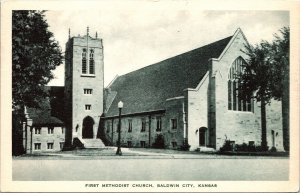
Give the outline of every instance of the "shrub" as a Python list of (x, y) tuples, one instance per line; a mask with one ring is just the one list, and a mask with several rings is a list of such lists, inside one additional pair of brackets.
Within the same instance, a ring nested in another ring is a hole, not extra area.
[(153, 148), (161, 148), (161, 149), (165, 148), (165, 144), (163, 135), (162, 134), (158, 134), (155, 139), (155, 141), (152, 145)]
[(185, 151), (189, 151), (190, 145), (187, 143), (185, 143), (179, 147), (179, 150)]
[(229, 140), (225, 140), (224, 144), (223, 145), (220, 149), (221, 152), (229, 151), (233, 151), (233, 146), (231, 141)]
[(244, 151), (242, 152), (248, 151), (248, 145), (245, 143), (241, 144), (243, 145), (238, 145), (238, 143), (235, 147), (235, 150), (238, 151)]
[(251, 152), (256, 152), (256, 148), (254, 144), (249, 144), (248, 147), (248, 151)]
[(83, 149), (84, 148), (84, 144), (77, 138), (74, 138), (73, 141), (73, 148), (75, 149), (76, 148)]
[(275, 148), (274, 146), (268, 151), (273, 152), (277, 152), (276, 146)]
[(255, 148), (256, 152), (261, 152), (268, 151), (268, 146), (265, 148), (264, 148), (261, 146), (256, 146)]

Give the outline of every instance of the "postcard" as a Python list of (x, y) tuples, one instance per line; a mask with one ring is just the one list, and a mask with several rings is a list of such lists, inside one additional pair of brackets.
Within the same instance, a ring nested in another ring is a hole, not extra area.
[(191, 0), (159, 1), (146, 0), (138, 1), (2, 1), (1, 10), (1, 191), (6, 192), (295, 192), (299, 191), (299, 35), (300, 4), (296, 1), (195, 1)]

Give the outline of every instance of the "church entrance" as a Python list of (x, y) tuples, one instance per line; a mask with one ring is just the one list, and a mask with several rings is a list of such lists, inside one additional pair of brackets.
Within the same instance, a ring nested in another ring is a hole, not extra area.
[(207, 128), (203, 127), (202, 127), (200, 128), (199, 129), (199, 146), (206, 146), (206, 134)]
[(93, 129), (94, 121), (92, 117), (88, 116), (84, 118), (83, 121), (82, 134), (82, 138), (93, 138)]

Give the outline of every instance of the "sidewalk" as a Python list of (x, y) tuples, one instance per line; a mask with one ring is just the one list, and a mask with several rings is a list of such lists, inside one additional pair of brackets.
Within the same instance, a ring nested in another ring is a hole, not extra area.
[[(59, 159), (66, 160), (71, 160), (73, 159), (78, 160), (82, 159), (86, 160), (109, 159), (254, 159), (259, 158), (264, 159), (277, 158), (274, 156), (264, 156), (256, 155), (258, 156), (241, 155), (235, 154), (237, 155), (223, 155), (211, 153), (204, 153), (192, 151), (182, 151), (167, 149), (161, 149), (139, 148), (121, 148), (122, 156), (116, 155), (117, 147), (104, 147), (106, 148), (92, 149), (78, 149), (70, 151), (48, 152), (42, 152), (30, 155), (30, 154), (19, 156), (12, 157), (16, 160), (23, 160), (21, 159), (30, 160), (55, 160)], [(288, 157), (282, 157), (286, 159)]]

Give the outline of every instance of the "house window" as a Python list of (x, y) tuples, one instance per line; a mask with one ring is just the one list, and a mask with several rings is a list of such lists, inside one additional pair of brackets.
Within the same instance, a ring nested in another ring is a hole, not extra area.
[(94, 70), (94, 65), (95, 67), (94, 62), (94, 50), (92, 49), (91, 48), (90, 53), (89, 68), (89, 72), (90, 74), (94, 74), (95, 73)]
[(53, 149), (53, 143), (47, 143), (47, 149)]
[(141, 124), (142, 128), (141, 126), (141, 132), (145, 132), (146, 128), (146, 119), (144, 117), (142, 120), (142, 126)]
[(156, 117), (156, 131), (161, 131), (161, 117)]
[(85, 106), (85, 110), (91, 110), (91, 105), (90, 104), (86, 104)]
[(82, 54), (82, 74), (87, 74), (87, 61), (86, 57), (87, 57), (86, 49), (83, 49)]
[(109, 121), (107, 124), (107, 128), (106, 132), (109, 133), (110, 131), (111, 125)]
[(132, 132), (132, 120), (130, 118), (128, 121), (128, 132)]
[(92, 95), (92, 93), (93, 89), (84, 89), (84, 94), (87, 95)]
[(132, 141), (127, 141), (127, 144), (128, 148), (132, 147)]
[(64, 127), (61, 127), (62, 134), (64, 134)]
[(116, 129), (117, 133), (119, 133), (121, 129), (120, 127), (119, 129), (119, 121), (116, 125), (117, 128)]
[(62, 150), (64, 146), (64, 142), (60, 142), (60, 149)]
[(171, 119), (171, 127), (173, 130), (177, 129), (177, 119)]
[(35, 127), (35, 134), (41, 134), (41, 127)]
[(238, 57), (232, 64), (232, 65), (229, 71), (228, 78), (228, 110), (239, 111), (246, 111), (253, 112), (253, 100), (249, 97), (245, 99), (247, 100), (242, 100), (239, 96), (238, 90), (240, 82), (239, 81), (239, 77), (242, 72), (243, 74), (243, 67), (246, 63), (244, 59), (242, 57)]
[(177, 142), (172, 142), (172, 147), (175, 148), (177, 147)]
[(34, 150), (41, 150), (41, 143), (34, 143)]
[(146, 146), (146, 142), (144, 141), (140, 141), (140, 144), (142, 148), (145, 148)]
[(53, 134), (54, 132), (54, 127), (48, 127), (48, 134)]

